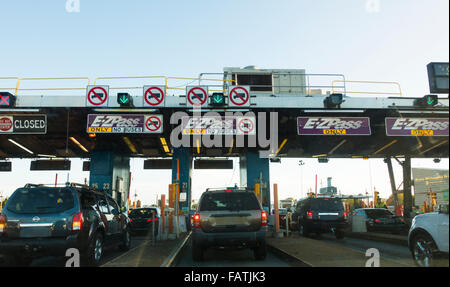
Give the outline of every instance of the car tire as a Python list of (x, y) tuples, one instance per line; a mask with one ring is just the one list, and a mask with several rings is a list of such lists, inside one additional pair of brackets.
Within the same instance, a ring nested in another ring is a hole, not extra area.
[(299, 234), (304, 237), (308, 237), (309, 236), (309, 232), (307, 228), (303, 223), (302, 225), (299, 221), (298, 225), (299, 229), (297, 230), (299, 230)]
[(411, 252), (416, 265), (419, 267), (434, 267), (436, 263), (435, 260), (435, 252), (437, 249), (436, 245), (433, 239), (429, 235), (424, 233), (420, 233), (413, 238)]
[(253, 249), (254, 252), (254, 256), (256, 260), (261, 261), (266, 259), (267, 253), (267, 247), (266, 242), (262, 242), (260, 245)]
[(131, 247), (131, 234), (129, 230), (127, 229), (125, 229), (122, 236), (122, 242), (120, 246), (119, 244), (119, 249), (123, 251), (128, 251)]
[(193, 243), (192, 248), (192, 257), (194, 261), (202, 261), (204, 256), (202, 246), (198, 245), (200, 244)]
[(340, 240), (344, 239), (345, 235), (345, 232), (343, 230), (337, 229), (339, 230), (335, 230), (334, 234), (335, 234), (336, 239)]
[(85, 256), (86, 265), (94, 267), (99, 266), (101, 258), (103, 254), (103, 237), (101, 233), (98, 232), (94, 234), (94, 235), (88, 246), (87, 253)]

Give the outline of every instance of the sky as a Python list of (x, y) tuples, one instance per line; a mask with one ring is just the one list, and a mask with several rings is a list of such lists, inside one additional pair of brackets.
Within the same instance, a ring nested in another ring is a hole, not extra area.
[[(449, 0), (348, 0), (344, 1), (326, 0), (319, 1), (307, 0), (194, 0), (188, 1), (144, 0), (68, 0), (79, 4), (79, 9), (66, 9), (67, 0), (0, 0), (0, 36), (3, 40), (0, 46), (0, 77), (16, 76), (23, 77), (56, 77), (81, 76), (85, 77), (155, 75), (194, 77), (203, 72), (221, 72), (224, 67), (240, 67), (256, 65), (262, 68), (295, 69), (306, 69), (307, 73), (342, 73), (350, 80), (395, 81), (400, 83), (405, 96), (422, 96), (429, 93), (426, 66), (431, 61), (449, 62)], [(325, 185), (327, 176), (333, 177), (333, 184), (345, 194), (359, 194), (376, 187), (384, 198), (390, 194), (390, 188), (386, 165), (380, 160), (331, 160), (329, 164), (319, 164), (314, 159), (301, 159), (306, 163), (300, 172), (297, 159), (283, 159), (281, 164), (271, 164), (271, 183), (279, 183), (280, 198), (302, 196), (299, 178), (304, 175), (303, 191), (313, 187), (316, 173)], [(134, 159), (131, 163), (133, 175), (132, 192), (136, 191), (143, 202), (149, 204), (154, 203), (157, 195), (165, 193), (170, 182), (170, 171), (142, 171), (142, 160)], [(30, 172), (28, 160), (13, 160), (14, 172), (0, 175), (0, 191), (7, 195), (23, 183), (44, 181), (55, 182), (55, 172)], [(239, 171), (193, 171), (193, 199), (198, 198), (205, 188), (239, 183)], [(436, 165), (431, 159), (413, 161), (413, 167), (424, 167), (448, 169), (448, 158)], [(81, 160), (72, 162), (71, 181), (83, 181), (89, 174), (81, 171)], [(397, 182), (401, 183), (401, 168), (394, 162)], [(67, 173), (60, 172), (57, 179), (66, 181)]]

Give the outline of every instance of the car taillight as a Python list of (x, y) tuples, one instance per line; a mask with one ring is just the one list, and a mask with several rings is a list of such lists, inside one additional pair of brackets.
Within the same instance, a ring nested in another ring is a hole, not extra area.
[(307, 214), (307, 219), (312, 220), (313, 218), (313, 212), (312, 211), (308, 211)]
[(343, 213), (344, 219), (347, 219), (348, 217), (348, 213), (346, 212)]
[(6, 229), (6, 217), (4, 215), (0, 215), (0, 233), (3, 233)]
[(379, 219), (375, 219), (375, 222), (379, 222), (380, 220)]
[(264, 210), (262, 213), (261, 211), (261, 226), (267, 226), (267, 214)]
[(404, 218), (401, 218), (400, 221), (403, 222), (405, 221)]
[(130, 219), (130, 223), (134, 221), (130, 218), (129, 221)]
[(150, 218), (146, 221), (148, 222), (152, 222), (152, 218)]
[(194, 215), (193, 220), (194, 227), (199, 228), (200, 226), (200, 216), (198, 213)]
[(74, 231), (81, 230), (82, 228), (83, 220), (83, 216), (82, 212), (78, 213), (73, 216), (72, 226), (72, 230)]

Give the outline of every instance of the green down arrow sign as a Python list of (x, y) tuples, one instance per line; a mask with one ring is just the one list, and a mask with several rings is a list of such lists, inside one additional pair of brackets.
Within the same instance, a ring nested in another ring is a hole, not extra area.
[(118, 93), (118, 104), (122, 106), (129, 106), (131, 103), (131, 99), (129, 94), (127, 93)]
[(224, 95), (220, 93), (214, 93), (212, 97), (212, 104), (217, 105), (223, 105), (225, 103), (224, 99)]

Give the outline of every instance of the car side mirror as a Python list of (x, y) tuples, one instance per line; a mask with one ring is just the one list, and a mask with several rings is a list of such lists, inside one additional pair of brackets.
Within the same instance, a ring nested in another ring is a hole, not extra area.
[(438, 209), (439, 213), (449, 214), (449, 205), (447, 204), (442, 204), (441, 206), (440, 204)]

